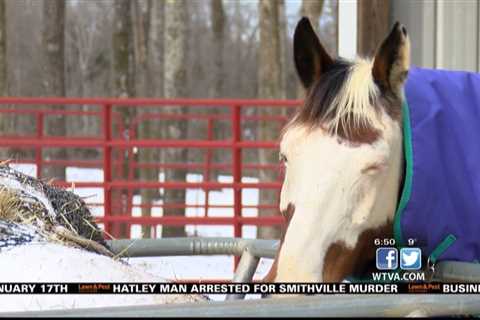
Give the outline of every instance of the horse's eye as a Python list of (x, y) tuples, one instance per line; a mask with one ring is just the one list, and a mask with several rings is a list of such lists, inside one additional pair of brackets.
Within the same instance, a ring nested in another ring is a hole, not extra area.
[(284, 154), (280, 153), (279, 156), (279, 161), (283, 163), (287, 163), (287, 158)]

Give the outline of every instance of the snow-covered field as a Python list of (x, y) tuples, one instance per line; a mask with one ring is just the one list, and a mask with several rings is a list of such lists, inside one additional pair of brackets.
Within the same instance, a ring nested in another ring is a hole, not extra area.
[[(180, 257), (130, 258), (129, 262), (135, 265), (140, 265), (151, 273), (170, 280), (185, 279), (231, 279), (233, 275), (233, 256), (187, 256)], [(66, 172), (66, 181), (71, 182), (103, 182), (103, 171), (98, 169), (67, 167)], [(205, 237), (233, 237), (233, 226), (202, 226), (186, 225), (187, 235)], [(76, 187), (72, 190), (84, 199), (86, 203), (103, 203), (103, 188), (80, 188)], [(223, 189), (221, 191), (209, 191), (209, 203), (216, 205), (233, 205), (233, 189)], [(205, 192), (200, 189), (186, 189), (186, 204), (191, 205), (201, 205), (205, 203)], [(244, 189), (242, 193), (242, 201), (244, 205), (258, 205), (259, 194), (258, 189)], [(262, 259), (255, 275), (254, 279), (263, 277), (268, 271), (272, 263), (272, 259)], [(216, 217), (228, 217), (234, 213), (228, 208), (210, 208), (207, 216)], [(36, 176), (35, 165), (19, 164), (11, 164), (13, 168), (31, 176)], [(256, 226), (243, 226), (242, 231), (242, 238), (256, 238)], [(192, 217), (205, 215), (205, 210), (201, 208), (186, 208), (186, 215)], [(131, 238), (141, 238), (141, 226), (133, 225), (131, 231)], [(187, 174), (187, 182), (201, 182), (203, 176), (196, 174)], [(251, 208), (242, 210), (244, 216), (257, 216), (257, 209)], [(103, 216), (103, 207), (91, 207), (92, 215), (97, 216)], [(152, 209), (152, 216), (163, 216), (162, 208), (156, 207)], [(227, 183), (232, 181), (232, 176), (220, 176), (217, 181)], [(132, 216), (141, 216), (140, 207), (134, 207)], [(242, 182), (258, 182), (256, 178), (243, 177)], [(141, 197), (137, 194), (133, 199), (134, 204), (141, 204)], [(211, 298), (222, 300), (225, 296), (215, 295)], [(161, 236), (161, 226), (157, 226), (157, 235)], [(158, 178), (163, 182), (163, 174)]]

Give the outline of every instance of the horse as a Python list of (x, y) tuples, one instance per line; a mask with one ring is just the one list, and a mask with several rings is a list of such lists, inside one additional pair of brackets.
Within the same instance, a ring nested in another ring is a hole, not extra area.
[(305, 101), (282, 131), (280, 142), (280, 159), (286, 169), (280, 197), (280, 209), (287, 222), (274, 263), (264, 282), (340, 282), (351, 277), (364, 277), (376, 269), (375, 259), (379, 243), (401, 248), (414, 246), (420, 260), (417, 266), (427, 265), (427, 271), (433, 271), (437, 261), (455, 261), (479, 263), (480, 251), (478, 214), (480, 206), (480, 174), (478, 167), (480, 152), (478, 141), (480, 134), (480, 73), (426, 69), (410, 66), (410, 41), (406, 28), (397, 22), (371, 58), (358, 57), (353, 61), (332, 58), (323, 47), (307, 18), (302, 18), (294, 31), (294, 60), (297, 72), (306, 93)]
[[(5, 165), (0, 165), (0, 282), (137, 282), (166, 282), (167, 280), (149, 273), (138, 266), (133, 266), (112, 253), (104, 240), (103, 233), (95, 223), (87, 206), (83, 200), (72, 192), (52, 186), (44, 182), (21, 173)], [(6, 312), (29, 311), (137, 305), (146, 305), (204, 301), (205, 297), (196, 295), (102, 295), (94, 294), (42, 295), (8, 294), (0, 298), (0, 311)]]
[(276, 257), (269, 273), (263, 280), (267, 282), (340, 282), (349, 276), (363, 275), (374, 266), (375, 250), (374, 239), (393, 238), (393, 222), (403, 178), (402, 121), (403, 86), (407, 78), (410, 64), (410, 42), (406, 28), (397, 22), (389, 34), (370, 59), (360, 57), (353, 61), (332, 58), (323, 47), (307, 18), (302, 18), (297, 24), (294, 34), (294, 61), (298, 75), (306, 93), (304, 103), (283, 129), (280, 140), (280, 161), (284, 164), (285, 172), (280, 197), (280, 210), (286, 219), (287, 223)]

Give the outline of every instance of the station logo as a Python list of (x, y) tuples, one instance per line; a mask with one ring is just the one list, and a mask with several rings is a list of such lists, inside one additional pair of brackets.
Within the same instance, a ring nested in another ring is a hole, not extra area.
[(421, 257), (421, 249), (419, 248), (401, 248), (400, 253), (400, 268), (404, 270), (420, 270), (422, 266)]
[(392, 247), (382, 247), (377, 249), (376, 254), (376, 265), (377, 269), (382, 270), (394, 270), (398, 268), (398, 252), (396, 248)]

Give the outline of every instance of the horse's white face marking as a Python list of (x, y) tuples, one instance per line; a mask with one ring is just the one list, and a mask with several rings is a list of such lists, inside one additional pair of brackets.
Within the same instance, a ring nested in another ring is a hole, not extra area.
[(323, 261), (329, 246), (338, 241), (343, 241), (347, 247), (354, 247), (360, 234), (365, 230), (382, 226), (394, 215), (401, 172), (402, 148), (402, 137), (399, 123), (388, 116), (382, 109), (379, 114), (381, 126), (377, 128), (382, 135), (372, 144), (352, 145), (348, 143), (341, 143), (337, 137), (328, 134), (322, 128), (310, 129), (300, 126), (292, 126), (286, 132), (280, 144), (280, 151), (286, 158), (286, 171), (281, 193), (280, 210), (286, 210), (289, 203), (295, 205), (295, 212), (290, 222), (279, 257), (276, 281), (308, 282), (313, 281), (322, 281)]

